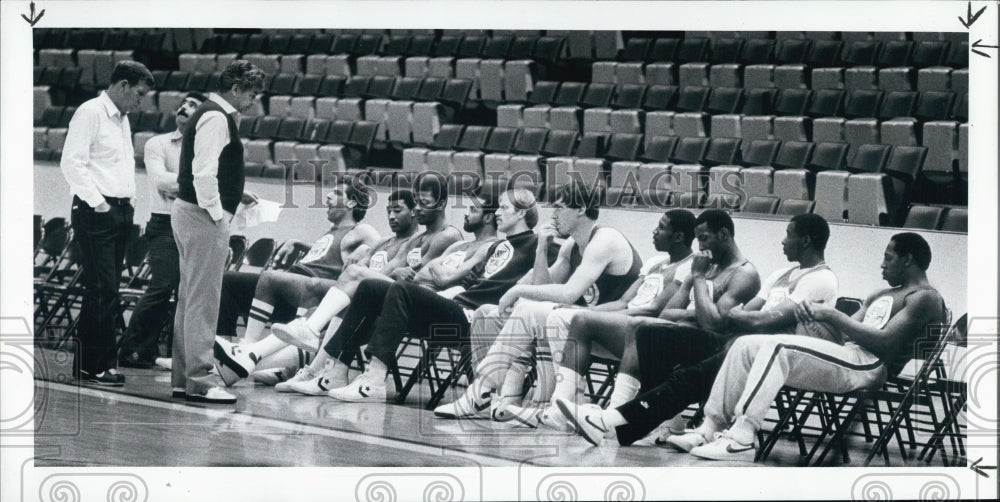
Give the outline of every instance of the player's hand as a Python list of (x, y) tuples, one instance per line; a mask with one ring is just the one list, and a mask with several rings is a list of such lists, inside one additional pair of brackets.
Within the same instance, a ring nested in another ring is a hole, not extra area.
[(513, 309), (513, 307), (520, 295), (518, 286), (514, 286), (507, 291), (500, 299), (498, 305), (498, 309), (501, 315), (509, 314)]
[(110, 206), (106, 201), (102, 201), (98, 206), (93, 209), (97, 213), (105, 213), (109, 211), (110, 211)]
[(559, 234), (552, 222), (546, 222), (537, 229), (538, 242), (538, 246), (544, 246), (544, 249), (547, 251), (549, 245)]
[(289, 265), (286, 261), (294, 254), (295, 246), (292, 241), (285, 241), (279, 249), (275, 255), (275, 262), (279, 267), (284, 268)]
[(711, 251), (700, 251), (702, 252), (695, 253), (692, 260), (691, 269), (691, 275), (704, 276), (711, 266), (712, 260), (712, 256)]
[(408, 281), (412, 280), (416, 273), (412, 268), (408, 267), (401, 267), (392, 271), (389, 275), (394, 279)]
[(247, 191), (248, 192), (244, 192), (241, 198), (241, 203), (245, 205), (250, 205), (254, 204), (258, 202), (259, 198), (255, 193)]

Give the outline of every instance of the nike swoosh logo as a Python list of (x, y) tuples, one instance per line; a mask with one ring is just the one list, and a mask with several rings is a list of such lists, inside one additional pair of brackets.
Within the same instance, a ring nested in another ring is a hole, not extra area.
[(754, 449), (753, 445), (746, 447), (735, 449), (733, 448), (731, 444), (726, 446), (726, 451), (729, 453), (734, 453), (732, 454), (745, 452), (749, 450), (753, 450)]
[(667, 444), (666, 440), (663, 439), (658, 437), (654, 441), (655, 444), (659, 446), (663, 446)]
[(359, 386), (358, 391), (361, 396), (366, 398), (369, 397), (369, 394), (366, 394), (361, 386), (360, 388)]
[(604, 433), (608, 433), (608, 429), (602, 425), (597, 424), (592, 421), (590, 416), (588, 415), (589, 416), (585, 416), (585, 421), (592, 426)]

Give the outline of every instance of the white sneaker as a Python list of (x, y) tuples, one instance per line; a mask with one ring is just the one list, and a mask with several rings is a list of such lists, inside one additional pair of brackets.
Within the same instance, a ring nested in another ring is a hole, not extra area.
[(172, 371), (172, 358), (156, 357), (154, 364), (157, 368), (169, 371)]
[(540, 425), (540, 420), (539, 416), (542, 412), (542, 408), (535, 406), (521, 406), (509, 404), (504, 406), (500, 406), (491, 410), (491, 417), (494, 421), (503, 422), (512, 422), (516, 425), (532, 428), (536, 428)]
[(214, 355), (218, 362), (215, 367), (226, 386), (231, 386), (241, 379), (246, 378), (252, 373), (258, 360), (255, 355), (245, 350), (241, 347), (221, 337), (216, 336), (213, 351)]
[(311, 379), (295, 382), (290, 384), (290, 389), (296, 392), (307, 395), (316, 396), (324, 395), (331, 390), (340, 387), (347, 385), (346, 379), (336, 378), (336, 379), (329, 377), (325, 371), (324, 373), (317, 376)]
[(359, 376), (352, 382), (344, 386), (338, 388), (334, 388), (326, 394), (330, 397), (341, 401), (352, 402), (380, 402), (384, 403), (386, 399), (386, 387), (384, 380), (380, 381), (366, 372)]
[(574, 427), (561, 412), (555, 404), (551, 404), (544, 408), (538, 416), (539, 422), (544, 427), (563, 432), (574, 433)]
[(610, 432), (611, 428), (606, 426), (601, 415), (603, 410), (596, 407), (578, 406), (574, 403), (568, 402), (560, 398), (555, 398), (555, 404), (559, 410), (574, 427), (577, 433), (593, 445), (598, 447), (606, 435)]
[(680, 413), (674, 417), (663, 422), (654, 432), (654, 444), (658, 446), (667, 446), (667, 439), (672, 436), (685, 434), (686, 421)]
[(316, 377), (312, 372), (308, 366), (307, 366), (300, 369), (289, 379), (285, 381), (274, 384), (275, 391), (283, 393), (296, 392), (292, 387), (293, 384), (305, 381), (310, 380)]
[(479, 397), (478, 402), (474, 395), (473, 386), (470, 385), (466, 392), (454, 402), (438, 406), (433, 412), (435, 416), (443, 418), (453, 419), (483, 416), (490, 409), (492, 400), (490, 392), (485, 392)]
[(739, 442), (729, 434), (729, 430), (726, 430), (721, 433), (716, 433), (715, 438), (712, 442), (691, 449), (690, 454), (697, 457), (705, 459), (727, 461), (731, 461), (754, 462), (757, 451), (756, 439), (748, 445)]
[[(695, 448), (705, 445), (706, 441), (705, 437), (698, 431), (686, 432), (688, 433), (670, 435), (665, 438), (662, 444), (671, 447), (680, 452), (690, 452)], [(660, 445), (658, 437), (655, 444)]]
[(294, 369), (287, 367), (283, 367), (281, 368), (268, 368), (270, 369), (256, 371), (251, 374), (252, 379), (257, 383), (268, 386), (274, 386), (285, 381), (294, 376)]
[(279, 323), (272, 324), (272, 331), (274, 335), (284, 342), (310, 352), (316, 351), (321, 339), (320, 334), (313, 330), (307, 323), (305, 318), (297, 318), (287, 324)]
[(237, 397), (218, 387), (214, 387), (207, 390), (205, 394), (187, 394), (185, 399), (190, 402), (197, 402), (213, 404), (231, 404), (236, 403)]

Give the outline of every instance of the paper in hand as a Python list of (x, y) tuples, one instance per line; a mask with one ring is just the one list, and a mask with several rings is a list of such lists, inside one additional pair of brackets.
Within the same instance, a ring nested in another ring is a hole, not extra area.
[(240, 204), (234, 216), (233, 223), (234, 228), (238, 229), (254, 227), (261, 223), (276, 222), (281, 212), (281, 208), (279, 203), (263, 199), (258, 199), (255, 203), (248, 205)]

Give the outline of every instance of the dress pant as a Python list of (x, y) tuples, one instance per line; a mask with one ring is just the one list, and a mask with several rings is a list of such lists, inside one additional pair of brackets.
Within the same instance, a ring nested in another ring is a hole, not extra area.
[(158, 355), (158, 343), (159, 335), (171, 318), (170, 300), (179, 283), (179, 257), (172, 230), (169, 215), (153, 213), (147, 224), (145, 234), (148, 240), (148, 255), (151, 274), (151, 279), (144, 294), (135, 307), (123, 340), (119, 357), (126, 357), (133, 353), (138, 353), (138, 360), (152, 364)]
[(177, 198), (172, 207), (171, 219), (180, 262), (180, 279), (174, 325), (172, 387), (184, 388), (188, 395), (203, 395), (208, 389), (216, 386), (216, 377), (209, 375), (214, 363), (213, 347), (219, 308), (223, 273), (228, 252), (229, 226), (232, 215), (226, 213), (221, 224), (217, 224), (205, 209)]
[(468, 340), (470, 325), (464, 310), (459, 303), (444, 297), (425, 287), (406, 281), (397, 281), (387, 290), (380, 315), (374, 323), (373, 330), (366, 352), (371, 356), (377, 357), (388, 365), (395, 360), (396, 352), (404, 337), (408, 337), (428, 340), (436, 344), (456, 347)]
[(73, 375), (79, 377), (81, 370), (93, 374), (117, 367), (117, 348), (115, 328), (118, 324), (120, 309), (119, 285), (127, 241), (133, 222), (134, 209), (128, 199), (105, 198), (111, 208), (106, 212), (100, 213), (74, 195), (71, 218), (75, 244), (79, 246), (84, 294), (78, 320), (78, 350), (73, 363)]

